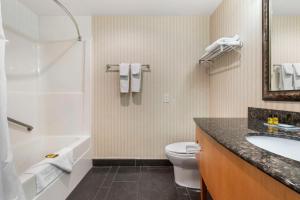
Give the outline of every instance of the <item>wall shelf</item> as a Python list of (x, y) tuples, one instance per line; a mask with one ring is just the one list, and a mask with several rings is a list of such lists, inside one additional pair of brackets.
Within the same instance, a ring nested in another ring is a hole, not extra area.
[(231, 51), (236, 51), (242, 47), (243, 45), (244, 44), (240, 41), (237, 41), (229, 43), (225, 44), (218, 44), (215, 48), (210, 51), (208, 51), (200, 58), (199, 62), (200, 64), (204, 63), (211, 62), (221, 56)]

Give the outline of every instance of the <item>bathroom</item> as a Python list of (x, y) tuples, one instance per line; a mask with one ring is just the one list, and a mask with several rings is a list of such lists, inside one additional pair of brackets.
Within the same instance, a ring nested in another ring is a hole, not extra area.
[(114, 0), (108, 1), (86, 0), (1, 0), (0, 27), (0, 200), (201, 200), (299, 200), (300, 196), (300, 58), (298, 51), (300, 40), (300, 4), (298, 0), (151, 0)]

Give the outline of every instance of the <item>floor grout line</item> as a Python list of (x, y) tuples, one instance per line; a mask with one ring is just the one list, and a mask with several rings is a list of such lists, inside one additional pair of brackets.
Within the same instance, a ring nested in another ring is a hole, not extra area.
[(118, 183), (130, 183), (139, 182), (136, 180), (137, 181), (131, 180), (133, 181), (113, 181), (111, 182)]
[(137, 189), (137, 200), (141, 199), (140, 198), (140, 186), (139, 188), (140, 184), (140, 183), (142, 175), (142, 166), (139, 166), (139, 173), (138, 180), (137, 184), (138, 182)]
[(112, 181), (106, 194), (104, 198), (104, 200), (106, 200), (108, 198), (112, 188), (112, 183), (115, 181), (113, 181), (115, 178), (120, 168), (120, 167), (119, 165), (114, 175), (113, 176)]
[(189, 190), (186, 188), (185, 189), (188, 195), (189, 200), (192, 200), (191, 197)]
[[(99, 187), (98, 187), (96, 192), (93, 198), (91, 199), (94, 200), (95, 200), (99, 192), (102, 188), (102, 186), (105, 182), (112, 168), (112, 166), (110, 166), (108, 172), (106, 174), (104, 179)], [(103, 168), (105, 168), (104, 166)]]
[[(135, 188), (136, 192), (132, 194), (132, 200), (138, 200), (142, 199), (144, 195), (143, 190), (141, 183), (146, 179), (152, 179), (151, 177), (145, 176), (143, 179), (143, 172), (148, 173), (154, 173), (154, 174), (162, 172), (164, 176), (171, 177), (172, 182), (166, 181), (170, 184), (174, 184), (167, 187), (172, 186), (175, 190), (176, 194), (170, 193), (171, 194), (186, 200), (193, 200), (198, 196), (193, 192), (201, 192), (201, 190), (194, 189), (190, 189), (185, 187), (178, 186), (175, 182), (174, 177), (174, 173), (166, 169), (170, 168), (163, 166), (130, 166), (137, 169), (133, 170), (135, 171), (129, 170), (130, 171), (125, 170), (121, 170), (123, 166), (105, 166), (101, 167), (94, 167), (97, 168), (107, 168), (104, 170), (99, 170), (99, 177), (97, 176), (95, 180), (100, 180), (93, 185), (98, 187), (96, 187), (92, 194), (91, 192), (92, 197), (85, 200), (97, 200), (97, 196), (104, 200), (108, 200), (111, 196), (111, 195), (115, 196), (113, 188), (118, 187), (118, 185), (112, 185), (115, 183), (120, 183), (126, 185), (130, 184)], [(123, 177), (122, 173), (128, 173), (129, 177), (127, 176)], [(133, 177), (131, 176), (135, 176), (133, 180), (129, 180)], [(121, 175), (119, 179), (118, 174), (121, 173)], [(164, 168), (167, 170), (159, 170)], [(157, 171), (154, 169), (159, 169)], [(116, 180), (120, 179), (120, 181)], [(99, 185), (96, 183), (100, 183)], [(95, 171), (98, 172), (98, 170)], [(93, 175), (93, 173), (90, 174)], [(155, 177), (152, 178), (155, 179)]]

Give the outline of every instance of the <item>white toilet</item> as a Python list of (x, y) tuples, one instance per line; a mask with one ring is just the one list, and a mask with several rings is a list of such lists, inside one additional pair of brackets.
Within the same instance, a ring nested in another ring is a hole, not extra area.
[(193, 142), (179, 142), (181, 143), (176, 143), (168, 145), (165, 148), (165, 152), (167, 156), (170, 161), (174, 166), (174, 168), (175, 182), (179, 185), (185, 187), (196, 189), (201, 189), (200, 182), (200, 175), (197, 161), (194, 153), (187, 151), (187, 146), (192, 146), (199, 145)]

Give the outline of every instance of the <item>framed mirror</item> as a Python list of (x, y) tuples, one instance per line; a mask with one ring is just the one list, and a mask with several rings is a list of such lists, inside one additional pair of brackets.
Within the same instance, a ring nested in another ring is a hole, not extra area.
[(263, 100), (278, 101), (300, 101), (300, 0), (263, 0), (263, 56), (262, 54), (263, 62)]

